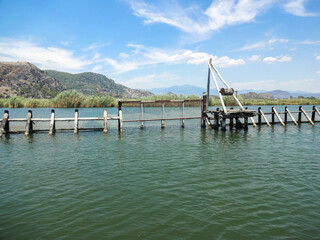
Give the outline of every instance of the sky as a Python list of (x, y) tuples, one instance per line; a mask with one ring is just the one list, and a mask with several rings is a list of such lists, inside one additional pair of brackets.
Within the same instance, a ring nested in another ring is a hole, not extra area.
[(210, 57), (225, 80), (236, 90), (252, 89), (257, 90), (275, 90), (320, 92), (320, 0), (152, 0), (36, 0), (0, 0), (0, 61), (12, 62), (19, 61), (31, 62), (43, 70), (49, 69), (73, 73), (88, 72), (100, 73), (120, 83), (132, 88), (141, 89), (160, 88), (186, 84), (206, 88), (209, 61)]

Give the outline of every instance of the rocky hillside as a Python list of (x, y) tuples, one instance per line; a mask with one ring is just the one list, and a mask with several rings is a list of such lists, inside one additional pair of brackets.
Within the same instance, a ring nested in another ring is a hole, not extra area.
[(60, 82), (69, 90), (75, 90), (81, 92), (85, 94), (96, 94), (98, 93), (105, 94), (116, 97), (131, 98), (136, 98), (145, 97), (153, 95), (151, 92), (139, 90), (132, 89), (120, 84), (116, 84), (114, 80), (110, 79), (103, 75), (90, 72), (75, 74), (50, 70), (45, 71), (52, 77), (56, 79)]
[(58, 93), (65, 90), (65, 87), (58, 81), (49, 75), (32, 64), (27, 62), (0, 62), (0, 97), (18, 96), (38, 98), (50, 98), (54, 97)]

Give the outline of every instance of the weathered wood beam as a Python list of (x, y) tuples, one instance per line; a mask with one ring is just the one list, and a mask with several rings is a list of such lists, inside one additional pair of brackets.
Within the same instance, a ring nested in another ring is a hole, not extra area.
[(25, 136), (29, 136), (32, 133), (33, 129), (32, 113), (32, 111), (30, 110), (28, 110), (26, 125), (25, 130)]
[(49, 135), (53, 135), (54, 134), (56, 129), (55, 128), (55, 111), (53, 108), (51, 111), (51, 117), (50, 124)]
[(301, 110), (307, 119), (310, 123), (310, 124), (314, 125), (314, 123), (310, 118), (302, 107), (301, 106)]
[(108, 121), (107, 123), (108, 119), (108, 116), (106, 108), (103, 113), (104, 119), (103, 126), (103, 130), (104, 128), (103, 132), (106, 133), (108, 132)]
[(79, 118), (78, 120), (79, 114), (78, 109), (75, 109), (75, 113), (74, 124), (74, 134), (78, 134), (79, 128)]
[(10, 111), (6, 110), (4, 112), (3, 120), (2, 118), (0, 133), (0, 137), (4, 134), (8, 134), (9, 132), (9, 112)]
[(277, 111), (276, 108), (272, 107), (272, 110), (275, 114), (282, 126), (286, 126), (285, 125)]

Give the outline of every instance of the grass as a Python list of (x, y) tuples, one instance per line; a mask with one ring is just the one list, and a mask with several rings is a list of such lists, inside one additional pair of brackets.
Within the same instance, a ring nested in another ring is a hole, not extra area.
[[(113, 97), (105, 95), (85, 95), (76, 91), (72, 90), (70, 91), (66, 91), (59, 94), (54, 99), (43, 99), (25, 98), (17, 96), (15, 97), (0, 99), (0, 108), (38, 108), (43, 107), (66, 108), (96, 107), (113, 107), (117, 106), (117, 99)], [(320, 105), (320, 98), (305, 98), (283, 99), (243, 99), (241, 95), (237, 97), (243, 105), (314, 105)], [(155, 95), (148, 97), (134, 100), (150, 101), (165, 100), (181, 100), (200, 99), (199, 95), (187, 95), (166, 94), (162, 95)], [(227, 95), (224, 99), (227, 106), (232, 106), (237, 105), (233, 97)], [(210, 97), (209, 102), (209, 106), (221, 106), (220, 99)], [(201, 103), (193, 102), (191, 103), (186, 103), (185, 106), (199, 106)], [(148, 104), (152, 107), (157, 105)], [(129, 101), (133, 99), (125, 99)], [(176, 104), (178, 107), (179, 103)]]

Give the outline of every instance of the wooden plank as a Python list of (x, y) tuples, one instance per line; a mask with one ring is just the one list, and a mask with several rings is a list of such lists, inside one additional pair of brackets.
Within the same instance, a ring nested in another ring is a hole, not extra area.
[(107, 129), (108, 125), (107, 121), (108, 119), (107, 110), (105, 109), (103, 114), (104, 118), (103, 127), (103, 132), (106, 133), (108, 132), (108, 127)]
[(75, 109), (75, 113), (74, 124), (74, 134), (78, 134), (79, 128), (79, 119), (78, 121), (79, 114), (78, 109)]
[(310, 124), (314, 125), (313, 121), (312, 121), (303, 108), (301, 106), (301, 110), (307, 119), (310, 123)]
[(319, 116), (320, 116), (320, 112), (316, 106), (315, 105), (315, 109)]
[(29, 136), (32, 133), (33, 129), (32, 113), (32, 111), (30, 110), (28, 110), (26, 125), (25, 130), (25, 136)]
[(273, 112), (274, 112), (282, 126), (286, 126), (285, 125), (277, 111), (273, 106), (272, 108)]
[(53, 135), (55, 132), (55, 111), (53, 108), (51, 111), (51, 119), (50, 124), (49, 135)]
[(10, 111), (6, 110), (5, 109), (4, 114), (1, 124), (0, 137), (4, 134), (8, 134), (9, 132), (9, 112)]
[(269, 127), (271, 126), (265, 115), (261, 109), (261, 107), (259, 110), (261, 115), (264, 119), (266, 123)]
[(286, 110), (288, 113), (290, 117), (296, 126), (297, 124), (298, 126), (298, 124), (294, 118), (292, 114), (292, 112), (289, 112), (291, 111), (287, 108)]
[[(163, 120), (167, 121), (174, 120), (183, 120), (181, 119), (183, 118), (180, 117), (176, 118), (167, 118), (161, 119), (163, 118), (147, 119), (142, 119), (144, 120), (139, 119), (125, 120), (122, 121), (124, 122), (138, 122), (145, 121), (143, 122), (155, 121), (159, 121)], [(201, 119), (201, 117), (186, 117), (184, 118), (183, 119), (186, 120)]]

